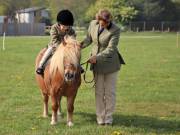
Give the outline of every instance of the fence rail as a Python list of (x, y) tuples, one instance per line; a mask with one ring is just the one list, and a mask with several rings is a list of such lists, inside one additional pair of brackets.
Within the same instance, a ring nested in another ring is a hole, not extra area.
[(128, 29), (131, 31), (137, 31), (135, 32), (142, 31), (162, 31), (162, 32), (166, 31), (170, 32), (171, 31), (180, 31), (180, 22), (168, 22), (165, 21), (161, 22), (130, 22), (128, 26)]
[(0, 33), (2, 36), (5, 31), (6, 35), (18, 35), (16, 36), (21, 35), (44, 35), (45, 33), (45, 24), (43, 23), (0, 23)]
[[(46, 27), (44, 23), (10, 23), (4, 24), (6, 23), (0, 23), (0, 31), (1, 37), (5, 31), (6, 33), (6, 35), (16, 35), (14, 36), (23, 35), (43, 35), (47, 34), (48, 31), (48, 34), (51, 27), (50, 26)], [(165, 22), (131, 22), (126, 26), (127, 30), (136, 32), (143, 31), (159, 31), (163, 32), (180, 31), (180, 22), (167, 22), (163, 21)], [(85, 28), (74, 27), (77, 31), (80, 30), (85, 30)]]

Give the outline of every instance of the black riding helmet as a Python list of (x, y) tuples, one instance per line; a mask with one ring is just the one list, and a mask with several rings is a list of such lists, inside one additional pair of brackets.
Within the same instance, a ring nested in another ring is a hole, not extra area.
[(73, 14), (68, 10), (62, 10), (58, 13), (57, 17), (57, 21), (59, 25), (60, 24), (67, 26), (73, 26), (74, 21)]

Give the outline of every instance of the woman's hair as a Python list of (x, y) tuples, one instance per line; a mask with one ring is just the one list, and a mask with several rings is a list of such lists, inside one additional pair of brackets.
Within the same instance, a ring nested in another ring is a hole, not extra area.
[(100, 11), (96, 14), (96, 18), (99, 22), (99, 20), (102, 20), (106, 22), (110, 22), (112, 20), (112, 16), (109, 10), (106, 9), (103, 9), (99, 10)]

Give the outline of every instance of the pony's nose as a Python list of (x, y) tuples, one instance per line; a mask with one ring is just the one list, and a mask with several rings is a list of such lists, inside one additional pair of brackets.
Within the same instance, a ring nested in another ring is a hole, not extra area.
[(70, 73), (66, 73), (65, 76), (68, 80), (72, 79), (74, 76), (74, 75)]

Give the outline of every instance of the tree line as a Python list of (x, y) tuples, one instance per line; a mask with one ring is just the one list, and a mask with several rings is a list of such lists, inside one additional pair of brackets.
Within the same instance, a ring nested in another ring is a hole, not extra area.
[(83, 25), (87, 23), (94, 18), (99, 9), (105, 9), (103, 8), (109, 9), (112, 13), (115, 21), (122, 24), (126, 24), (131, 21), (179, 21), (180, 19), (180, 0), (0, 0), (0, 15), (5, 15), (10, 17), (13, 18), (15, 14), (15, 11), (18, 10), (30, 7), (38, 6), (39, 7), (45, 7), (49, 9), (51, 16), (51, 20), (53, 24), (56, 20), (56, 14), (62, 9), (69, 9), (73, 12), (76, 22), (75, 20), (76, 25)]
[(179, 21), (180, 19), (180, 0), (97, 0), (94, 4), (90, 6), (86, 13), (87, 17), (90, 17), (86, 19), (88, 19), (92, 18), (93, 15), (101, 8), (105, 8), (109, 9), (112, 13), (114, 17), (115, 21), (124, 24), (128, 23), (130, 21)]

